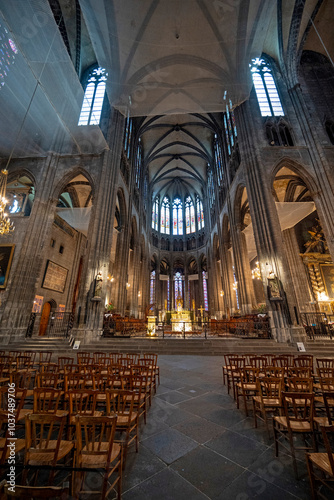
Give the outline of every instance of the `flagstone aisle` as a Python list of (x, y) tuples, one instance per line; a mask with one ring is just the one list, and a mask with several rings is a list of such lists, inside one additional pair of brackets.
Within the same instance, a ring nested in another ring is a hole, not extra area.
[(261, 425), (255, 430), (252, 416), (247, 419), (243, 410), (237, 410), (233, 399), (222, 384), (223, 357), (203, 356), (160, 355), (158, 361), (160, 367), (161, 381), (148, 414), (147, 425), (141, 424), (139, 451), (136, 455), (133, 446), (129, 452), (123, 479), (123, 500), (202, 500), (206, 499), (243, 500), (253, 499), (274, 500), (310, 499), (311, 495), (305, 462), (299, 461), (299, 471), (306, 474), (299, 482), (294, 478), (290, 457), (282, 455), (277, 460), (274, 455), (273, 439), (269, 439), (265, 427)]

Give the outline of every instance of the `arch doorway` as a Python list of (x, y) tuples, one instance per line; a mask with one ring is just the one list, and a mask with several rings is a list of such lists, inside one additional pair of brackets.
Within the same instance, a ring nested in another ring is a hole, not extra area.
[(57, 306), (54, 300), (49, 300), (51, 301), (47, 302), (43, 305), (43, 309), (42, 309), (40, 322), (39, 327), (39, 336), (44, 336), (46, 333), (48, 326), (51, 309), (55, 310)]

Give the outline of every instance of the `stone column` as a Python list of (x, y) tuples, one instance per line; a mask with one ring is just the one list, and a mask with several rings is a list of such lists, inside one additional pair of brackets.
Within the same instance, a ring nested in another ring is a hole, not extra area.
[(290, 271), (294, 286), (299, 312), (306, 312), (312, 310), (310, 303), (314, 301), (306, 272), (305, 266), (299, 253), (300, 252), (294, 228), (290, 228), (283, 231), (283, 235)]
[(242, 232), (239, 224), (235, 226), (231, 223), (231, 236), (232, 240), (235, 269), (238, 286), (238, 294), (240, 309), (243, 314), (248, 314), (252, 312), (253, 306), (255, 303), (254, 293), (250, 267), (248, 258), (247, 247), (244, 234)]

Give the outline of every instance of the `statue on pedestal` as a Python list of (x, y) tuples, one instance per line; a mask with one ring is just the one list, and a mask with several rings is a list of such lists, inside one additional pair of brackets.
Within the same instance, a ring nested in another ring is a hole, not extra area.
[(95, 301), (101, 301), (102, 289), (102, 281), (103, 283), (102, 273), (99, 271), (95, 279), (94, 293), (93, 296), (92, 300)]

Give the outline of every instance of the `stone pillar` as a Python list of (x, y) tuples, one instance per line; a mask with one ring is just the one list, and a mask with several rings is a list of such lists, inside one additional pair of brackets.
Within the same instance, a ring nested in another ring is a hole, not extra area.
[(299, 253), (300, 252), (294, 228), (290, 228), (283, 231), (283, 237), (290, 270), (294, 286), (299, 312), (306, 312), (312, 310), (310, 303), (314, 301), (306, 272), (305, 266)]
[(255, 302), (251, 271), (248, 258), (247, 247), (244, 234), (242, 232), (239, 224), (235, 226), (232, 223), (231, 228), (231, 233), (233, 248), (234, 261), (236, 277), (238, 284), (238, 293), (239, 303), (242, 314), (247, 314), (251, 313)]

